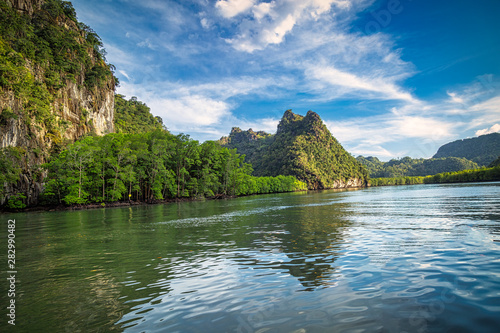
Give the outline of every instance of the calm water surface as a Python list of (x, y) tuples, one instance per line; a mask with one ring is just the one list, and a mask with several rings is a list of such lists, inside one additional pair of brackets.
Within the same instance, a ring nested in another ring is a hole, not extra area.
[[(500, 332), (500, 183), (428, 185), (376, 188), (353, 191), (331, 191), (258, 196), (226, 200), (68, 212), (53, 212), (1, 215), (3, 245), (6, 238), (8, 218), (16, 218), (17, 266), (18, 271), (16, 329), (23, 332), (294, 332)], [(1, 292), (2, 308), (7, 304), (6, 292)], [(4, 291), (7, 287), (4, 277), (0, 285)], [(5, 249), (1, 254), (2, 263), (6, 262)], [(6, 316), (2, 314), (2, 330), (5, 326)]]

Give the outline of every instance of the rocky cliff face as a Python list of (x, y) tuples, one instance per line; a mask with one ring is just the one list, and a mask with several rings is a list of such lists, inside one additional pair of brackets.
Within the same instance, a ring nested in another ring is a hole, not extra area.
[(6, 0), (8, 5), (13, 8), (14, 8), (19, 11), (30, 16), (33, 16), (34, 12), (40, 9), (44, 1), (45, 0)]
[[(89, 68), (93, 68), (97, 65), (107, 66), (90, 48), (87, 52), (87, 65), (79, 64), (80, 71), (71, 74), (71, 79), (61, 74), (60, 83), (56, 88), (48, 86), (47, 81), (49, 66), (42, 66), (20, 52), (14, 51), (4, 39), (0, 38), (3, 54), (3, 59), (11, 69), (10, 59), (17, 59), (15, 68), (29, 84), (23, 82), (24, 86), (31, 85), (32, 89), (29, 93), (20, 93), (15, 84), (0, 87), (0, 148), (11, 147), (18, 147), (23, 153), (21, 164), (22, 174), (18, 183), (8, 185), (4, 196), (0, 198), (0, 204), (4, 204), (12, 193), (24, 193), (28, 205), (36, 204), (39, 193), (42, 189), (43, 173), (39, 166), (47, 161), (48, 153), (66, 142), (73, 142), (82, 136), (91, 132), (100, 135), (113, 132), (115, 84), (113, 75), (108, 75), (97, 85), (91, 86), (85, 83)], [(8, 6), (14, 9), (29, 21), (42, 10), (45, 0), (6, 0)], [(58, 31), (68, 31), (77, 37), (75, 43), (82, 46), (85, 41), (85, 32), (81, 31), (76, 22), (61, 15), (56, 19)], [(32, 91), (40, 92), (41, 97), (35, 95)]]

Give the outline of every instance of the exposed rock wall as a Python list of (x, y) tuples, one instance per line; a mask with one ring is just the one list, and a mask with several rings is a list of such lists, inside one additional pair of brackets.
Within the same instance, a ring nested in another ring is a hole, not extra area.
[(40, 9), (42, 4), (43, 4), (44, 0), (6, 0), (7, 4), (11, 7), (16, 9), (19, 11), (31, 16), (33, 15), (34, 11)]
[[(33, 117), (14, 117), (0, 124), (0, 148), (11, 147), (18, 147), (25, 151), (21, 165), (22, 174), (17, 185), (11, 185), (6, 190), (6, 195), (0, 198), (0, 205), (4, 204), (12, 193), (24, 193), (27, 197), (27, 204), (32, 205), (37, 203), (37, 199), (43, 187), (42, 183), (44, 175), (39, 166), (47, 161), (48, 154), (54, 145), (65, 141), (72, 142), (84, 135), (90, 133), (101, 135), (113, 132), (115, 84), (112, 75), (103, 85), (89, 89), (84, 83), (85, 77), (83, 67), (82, 72), (73, 80), (66, 80), (63, 87), (54, 92), (51, 97), (50, 110), (56, 121), (65, 124), (60, 132), (55, 135), (48, 130), (45, 125), (35, 121)], [(23, 109), (25, 104), (11, 91), (0, 86), (0, 113), (4, 110), (9, 110), (15, 114), (27, 114)], [(21, 13), (31, 16), (43, 6), (44, 0), (6, 0), (7, 4)], [(33, 65), (27, 60), (24, 66), (37, 81), (42, 82), (44, 75), (44, 70), (39, 66)], [(78, 29), (74, 21), (60, 22), (66, 29)]]

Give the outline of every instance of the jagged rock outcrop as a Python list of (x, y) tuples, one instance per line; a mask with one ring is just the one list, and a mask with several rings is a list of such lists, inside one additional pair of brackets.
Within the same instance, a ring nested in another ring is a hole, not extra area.
[(367, 185), (368, 177), (366, 169), (349, 154), (331, 134), (317, 113), (310, 111), (304, 117), (287, 110), (284, 114), (277, 128), (277, 133), (273, 135), (267, 134), (256, 138), (254, 130), (242, 131), (238, 128), (233, 128), (229, 137), (221, 138), (220, 143), (229, 148), (236, 148), (239, 153), (246, 155), (247, 161), (253, 165), (255, 176), (267, 176), (290, 175), (294, 176), (298, 179), (307, 183), (310, 189), (344, 188), (353, 187), (363, 187)]
[[(47, 29), (47, 33), (67, 34), (69, 43), (63, 53), (52, 56), (60, 63), (65, 56), (65, 61), (74, 67), (66, 73), (62, 64), (55, 71), (50, 59), (37, 61), (36, 56), (26, 54), (22, 48), (17, 49), (7, 36), (0, 36), (0, 55), (3, 63), (8, 70), (0, 73), (2, 82), (8, 83), (0, 87), (0, 148), (17, 147), (22, 153), (20, 164), (22, 171), (18, 184), (7, 184), (0, 199), (0, 205), (4, 204), (12, 193), (22, 193), (27, 197), (26, 204), (35, 205), (43, 184), (44, 173), (39, 166), (46, 162), (50, 152), (67, 142), (72, 142), (89, 133), (100, 135), (113, 132), (115, 81), (111, 71), (99, 53), (99, 43), (89, 44), (90, 37), (98, 36), (89, 28), (78, 23), (75, 16), (65, 16), (75, 12), (70, 3), (64, 3), (59, 12), (53, 8), (44, 8), (46, 0), (0, 0), (5, 2), (2, 12), (11, 8), (15, 10), (1, 15), (12, 15), (1, 20), (3, 25), (10, 21), (17, 22), (29, 22), (24, 25), (38, 24), (39, 34), (46, 33), (41, 29)], [(28, 40), (36, 51), (39, 47), (34, 43), (42, 37), (38, 36)], [(15, 21), (13, 17), (16, 12), (25, 18)], [(54, 54), (62, 50), (49, 50), (47, 54)], [(94, 79), (95, 83), (89, 80)]]
[(10, 7), (30, 16), (33, 16), (33, 14), (36, 10), (40, 10), (41, 7), (44, 1), (45, 0), (6, 0), (7, 3)]

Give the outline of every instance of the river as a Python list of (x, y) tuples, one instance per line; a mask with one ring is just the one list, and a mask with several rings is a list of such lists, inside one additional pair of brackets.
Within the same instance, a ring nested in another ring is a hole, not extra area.
[[(500, 325), (500, 183), (425, 185), (371, 188), (361, 190), (308, 192), (245, 197), (229, 200), (205, 201), (95, 210), (2, 214), (2, 266), (7, 267), (7, 220), (16, 219), (16, 332), (259, 332), (498, 332)], [(8, 305), (6, 279), (2, 277), (2, 310)]]

